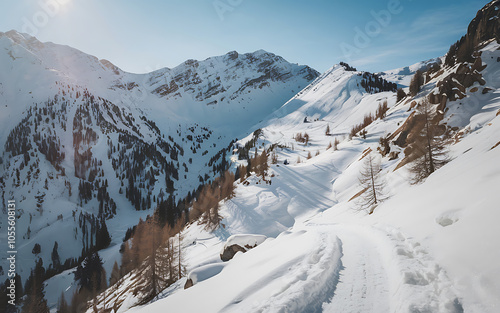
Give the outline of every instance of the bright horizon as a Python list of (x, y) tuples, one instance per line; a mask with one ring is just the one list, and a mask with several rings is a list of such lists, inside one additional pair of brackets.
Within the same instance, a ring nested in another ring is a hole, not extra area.
[(110, 0), (106, 1), (88, 0), (83, 3), (75, 0), (11, 0), (0, 3), (0, 11), (5, 13), (0, 22), (0, 31), (6, 32), (12, 29), (34, 35), (41, 41), (67, 45), (102, 59), (106, 59), (127, 72), (143, 73), (166, 67), (173, 68), (188, 59), (203, 60), (212, 56), (222, 55), (234, 50), (245, 53), (262, 49), (284, 57), (287, 61), (311, 66), (321, 73), (342, 60), (361, 70), (376, 72), (407, 66), (428, 59), (442, 56), (447, 52), (450, 45), (464, 35), (471, 20), (488, 1), (482, 0), (432, 1), (390, 0), (377, 3), (367, 0), (350, 3), (338, 1), (317, 0), (313, 2), (276, 0), (271, 2), (238, 0), (198, 0), (184, 1), (174, 0), (141, 2)]

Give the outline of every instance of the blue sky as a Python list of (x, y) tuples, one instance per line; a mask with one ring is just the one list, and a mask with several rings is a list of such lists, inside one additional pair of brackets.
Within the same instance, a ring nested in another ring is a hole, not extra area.
[(137, 73), (147, 72), (163, 67), (173, 67), (188, 59), (203, 59), (235, 50), (241, 53), (263, 49), (282, 56), (290, 62), (308, 65), (322, 72), (340, 61), (346, 61), (359, 69), (376, 72), (400, 67), (445, 54), (451, 44), (465, 34), (468, 25), (479, 9), (490, 1), (484, 0), (419, 0), (353, 0), (349, 1), (329, 0), (296, 1), (292, 0), (46, 0), (1, 0), (0, 5), (0, 32), (14, 29), (35, 34), (38, 39), (72, 46), (97, 57), (107, 59), (126, 71)]

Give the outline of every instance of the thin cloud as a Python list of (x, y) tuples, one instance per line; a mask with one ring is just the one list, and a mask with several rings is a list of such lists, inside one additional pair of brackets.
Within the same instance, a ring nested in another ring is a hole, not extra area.
[(376, 54), (371, 54), (368, 56), (361, 58), (353, 60), (352, 62), (354, 65), (359, 67), (371, 65), (375, 65), (388, 58), (388, 57), (396, 55), (400, 53), (400, 51), (394, 50), (389, 50)]

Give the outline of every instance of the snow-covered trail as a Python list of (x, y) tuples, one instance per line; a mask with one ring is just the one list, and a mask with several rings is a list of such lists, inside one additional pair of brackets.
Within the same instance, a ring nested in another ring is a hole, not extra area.
[(370, 312), (374, 313), (401, 312), (415, 313), (420, 312), (438, 312), (457, 313), (464, 312), (462, 306), (453, 289), (451, 282), (442, 268), (437, 264), (433, 260), (418, 242), (412, 240), (396, 229), (385, 226), (367, 226), (343, 224), (318, 224), (311, 222), (306, 227), (328, 229), (332, 236), (337, 237), (342, 249), (342, 256), (340, 260), (342, 266), (338, 274), (338, 281), (334, 292), (323, 305), (322, 312), (331, 313)]
[(343, 256), (341, 260), (343, 266), (340, 272), (338, 285), (331, 301), (323, 306), (323, 312), (333, 313), (360, 312), (378, 312), (383, 313), (390, 312), (390, 301), (388, 281), (388, 275), (381, 259), (380, 253), (375, 246), (368, 242), (365, 238), (354, 232), (340, 235), (342, 239)]
[[(285, 231), (274, 239), (268, 239), (257, 248), (236, 256), (224, 265), (220, 273), (185, 290), (180, 290), (161, 300), (144, 307), (133, 308), (129, 312), (162, 312), (168, 308), (181, 308), (185, 312), (308, 312), (313, 313), (322, 312), (322, 305), (331, 298), (335, 290), (342, 265), (340, 261), (342, 254), (342, 248), (341, 243), (333, 232), (327, 227), (305, 227), (299, 230)], [(191, 301), (195, 299), (204, 299), (211, 294), (210, 301)]]
[[(296, 226), (273, 239), (269, 239), (256, 248), (244, 254), (239, 254), (232, 260), (226, 263), (218, 274), (186, 290), (176, 290), (167, 297), (148, 306), (133, 308), (130, 312), (162, 312), (168, 308), (181, 308), (186, 312), (262, 312), (353, 313), (357, 312), (388, 313), (459, 313), (464, 311), (445, 272), (433, 260), (420, 244), (394, 228), (382, 225), (336, 224), (325, 221), (321, 213), (307, 222)], [(204, 299), (211, 294), (210, 301), (190, 301), (194, 299)]]
[[(404, 313), (431, 312), (458, 313), (463, 311), (462, 306), (445, 271), (434, 260), (421, 244), (396, 227), (372, 222), (365, 219), (343, 217), (335, 213), (339, 209), (331, 186), (342, 173), (349, 169), (352, 162), (362, 152), (358, 149), (344, 149), (334, 160), (326, 154), (318, 157), (312, 162), (273, 168), (273, 185), (263, 184), (255, 179), (249, 179), (250, 185), (240, 188), (238, 196), (225, 205), (227, 228), (228, 233), (254, 233), (265, 234), (272, 237), (273, 233), (279, 233), (275, 239), (270, 239), (256, 248), (230, 261), (219, 274), (186, 290), (180, 290), (153, 304), (147, 308), (183, 307), (186, 311), (223, 312), (343, 312)], [(197, 257), (198, 263), (206, 264), (204, 260), (214, 260), (214, 253), (219, 249), (215, 246)], [(212, 290), (217, 290), (217, 297), (210, 299), (210, 303), (191, 303), (188, 299), (201, 298)], [(351, 182), (341, 182), (345, 185)]]

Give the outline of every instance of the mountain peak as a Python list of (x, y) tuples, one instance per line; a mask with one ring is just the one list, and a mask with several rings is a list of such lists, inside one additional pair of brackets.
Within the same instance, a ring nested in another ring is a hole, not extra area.
[(0, 32), (0, 38), (5, 37), (6, 37), (13, 41), (14, 43), (19, 44), (26, 43), (30, 44), (34, 44), (34, 43), (38, 45), (42, 44), (38, 39), (26, 33), (21, 33), (15, 30), (11, 30), (4, 33), (5, 32)]

